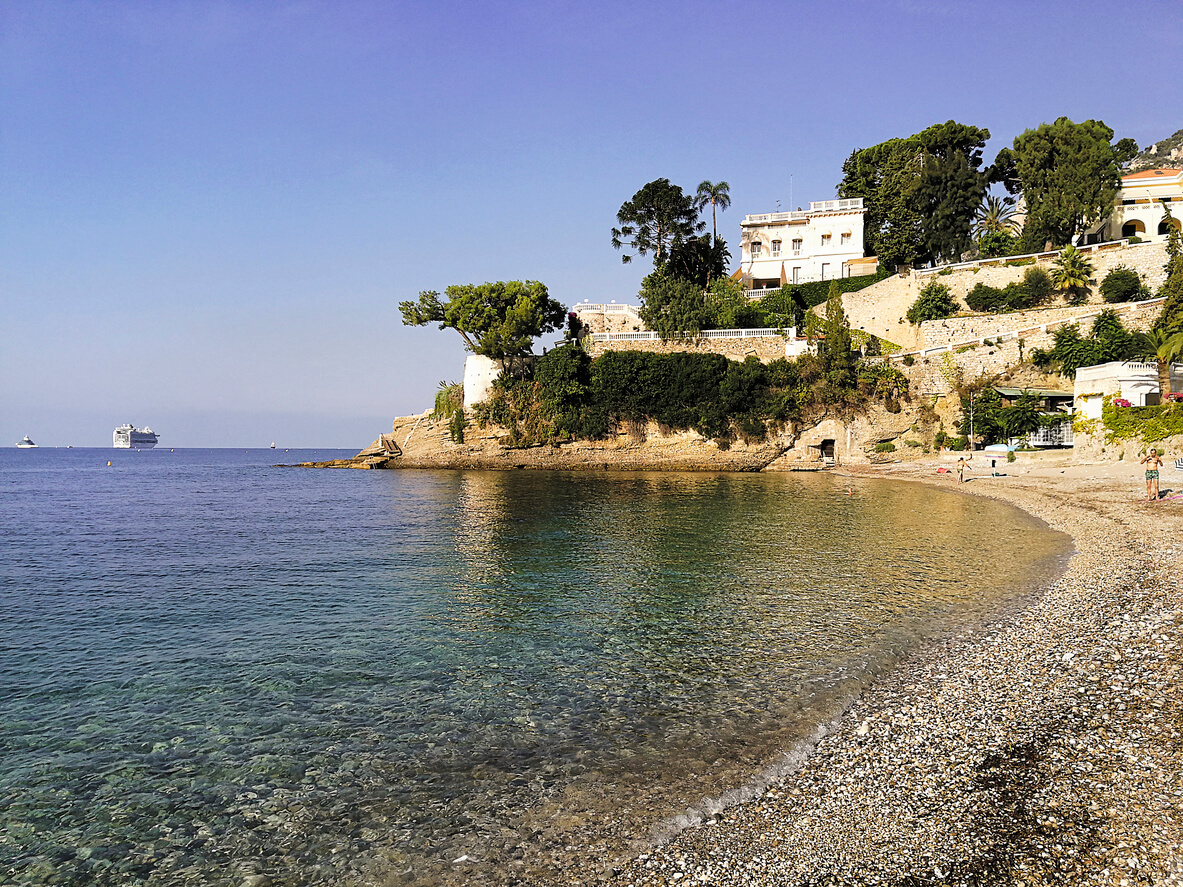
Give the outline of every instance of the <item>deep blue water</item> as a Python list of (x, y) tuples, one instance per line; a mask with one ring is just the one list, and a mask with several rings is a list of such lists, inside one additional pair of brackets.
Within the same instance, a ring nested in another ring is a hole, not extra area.
[(256, 874), (276, 884), (438, 884), (507, 879), (523, 871), (559, 878), (569, 846), (598, 835), (625, 849), (697, 804), (741, 787), (827, 723), (877, 674), (933, 635), (994, 614), (1051, 576), (1064, 556), (1064, 540), (1011, 508), (913, 485), (854, 480), (815, 475), (308, 470), (271, 465), (349, 455), (325, 450), (0, 450), (0, 881), (19, 883), (110, 884), (238, 884)]

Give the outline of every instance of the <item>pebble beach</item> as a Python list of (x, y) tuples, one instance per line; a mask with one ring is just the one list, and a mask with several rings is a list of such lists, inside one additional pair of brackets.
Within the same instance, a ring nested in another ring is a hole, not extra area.
[[(1076, 549), (1063, 576), (1026, 608), (988, 625), (937, 641), (870, 688), (821, 739), (798, 766), (772, 782), (759, 796), (733, 806), (717, 805), (671, 838), (614, 863), (606, 882), (616, 885), (790, 885), (1183, 884), (1183, 696), (1179, 689), (1183, 619), (1183, 497), (1183, 471), (1163, 470), (1162, 501), (1147, 503), (1141, 469), (1132, 463), (1074, 465), (1069, 458), (1045, 452), (999, 468), (1000, 478), (976, 465), (965, 485), (938, 471), (937, 459), (885, 466), (840, 468), (838, 473), (920, 482), (1010, 502), (1072, 537)], [(606, 847), (589, 847), (587, 873), (569, 872), (551, 883), (603, 883)]]

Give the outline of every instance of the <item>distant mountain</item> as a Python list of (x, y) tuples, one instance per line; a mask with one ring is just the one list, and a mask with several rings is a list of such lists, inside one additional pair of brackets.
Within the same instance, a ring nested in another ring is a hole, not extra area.
[(1132, 160), (1126, 168), (1126, 172), (1136, 172), (1147, 169), (1162, 167), (1183, 167), (1183, 128), (1171, 136), (1149, 146)]

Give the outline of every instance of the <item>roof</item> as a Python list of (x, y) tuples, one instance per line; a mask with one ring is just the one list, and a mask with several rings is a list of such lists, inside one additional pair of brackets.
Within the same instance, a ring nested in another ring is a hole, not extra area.
[(1007, 397), (1018, 397), (1025, 393), (1029, 393), (1041, 398), (1057, 397), (1070, 398), (1074, 397), (1073, 392), (1068, 391), (1045, 389), (1028, 389), (1008, 387), (996, 387), (993, 389), (1000, 394)]
[(1149, 169), (1123, 176), (1122, 179), (1123, 183), (1128, 182), (1134, 182), (1139, 183), (1163, 179), (1176, 178), (1183, 175), (1183, 169), (1171, 168), (1157, 168), (1155, 169)]

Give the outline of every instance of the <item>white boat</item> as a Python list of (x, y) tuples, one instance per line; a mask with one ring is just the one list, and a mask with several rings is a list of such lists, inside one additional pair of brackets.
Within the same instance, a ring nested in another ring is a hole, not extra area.
[(146, 426), (140, 430), (129, 424), (124, 424), (115, 429), (113, 433), (113, 448), (122, 448), (150, 449), (156, 446), (159, 435)]
[(38, 446), (26, 435), (21, 441), (17, 442), (15, 446), (18, 448), (35, 448)]

